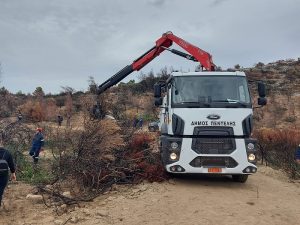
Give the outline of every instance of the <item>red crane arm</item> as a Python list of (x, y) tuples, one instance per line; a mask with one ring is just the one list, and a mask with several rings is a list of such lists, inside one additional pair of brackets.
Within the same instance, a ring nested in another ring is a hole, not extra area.
[(181, 47), (193, 56), (207, 71), (213, 71), (215, 70), (215, 66), (213, 62), (212, 57), (209, 53), (199, 48), (180, 38), (171, 33), (167, 33), (166, 36), (171, 40)]
[(178, 37), (171, 32), (168, 32), (163, 34), (161, 38), (156, 41), (156, 46), (151, 49), (143, 55), (134, 61), (132, 65), (134, 70), (139, 70), (149, 63), (151, 61), (167, 48), (169, 48), (173, 43), (174, 42), (185, 50), (189, 53), (197, 60), (193, 61), (198, 61), (207, 71), (211, 71), (215, 70), (215, 66), (212, 60), (212, 56), (210, 54), (203, 50), (193, 45)]
[[(172, 32), (168, 32), (163, 34), (161, 38), (156, 41), (156, 45), (141, 56), (137, 59), (133, 61), (132, 65), (128, 65), (121, 70), (110, 78), (101, 84), (98, 88), (98, 94), (102, 93), (109, 88), (119, 82), (127, 76), (134, 71), (138, 71), (150, 62), (162, 52), (165, 50), (169, 50), (173, 53), (193, 61), (200, 62), (201, 66), (205, 68), (208, 71), (215, 71), (215, 66), (212, 60), (212, 56), (205, 51), (191, 44), (176, 36)], [(173, 49), (168, 49), (173, 43), (174, 42), (188, 52), (190, 55), (180, 51)]]

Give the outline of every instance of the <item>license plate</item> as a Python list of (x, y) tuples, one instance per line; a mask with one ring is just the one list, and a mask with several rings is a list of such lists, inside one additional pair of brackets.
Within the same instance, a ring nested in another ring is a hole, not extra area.
[(222, 172), (222, 168), (218, 168), (212, 167), (214, 168), (208, 168), (208, 172), (211, 173), (221, 173)]

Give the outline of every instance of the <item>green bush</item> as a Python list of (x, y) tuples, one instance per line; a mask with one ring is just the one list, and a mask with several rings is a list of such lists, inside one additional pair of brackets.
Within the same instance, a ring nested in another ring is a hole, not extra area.
[(157, 117), (153, 116), (155, 115), (149, 114), (144, 114), (143, 117), (144, 122), (145, 121), (152, 122), (153, 121), (157, 121), (158, 120)]
[(38, 184), (47, 184), (51, 182), (54, 178), (54, 177), (50, 172), (43, 168), (38, 164), (34, 164), (31, 162), (25, 161), (21, 170), (19, 171), (18, 176), (19, 180), (21, 180), (28, 183), (37, 185)]
[(42, 167), (43, 162), (41, 159), (38, 164), (33, 164), (33, 162), (31, 158), (27, 158), (24, 153), (19, 149), (27, 149), (28, 147), (29, 146), (17, 145), (13, 143), (10, 143), (10, 145), (8, 145), (4, 148), (9, 149), (13, 157), (17, 170), (17, 176), (18, 180), (24, 181), (24, 182), (32, 184), (46, 184), (50, 182), (54, 179), (54, 175), (52, 175), (48, 169)]

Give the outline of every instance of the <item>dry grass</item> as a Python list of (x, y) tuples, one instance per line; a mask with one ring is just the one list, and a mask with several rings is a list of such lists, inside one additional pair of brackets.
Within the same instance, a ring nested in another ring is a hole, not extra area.
[(266, 161), (266, 164), (269, 164), (278, 168), (282, 168), (291, 178), (300, 178), (300, 170), (299, 166), (295, 163), (295, 151), (300, 142), (300, 131), (295, 129), (271, 129), (263, 128), (256, 131), (254, 135), (258, 140), (260, 152), (262, 158), (262, 162)]

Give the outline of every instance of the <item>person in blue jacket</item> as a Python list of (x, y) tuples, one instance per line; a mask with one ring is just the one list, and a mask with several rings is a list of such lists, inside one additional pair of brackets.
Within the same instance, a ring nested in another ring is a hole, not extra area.
[(39, 155), (41, 150), (44, 145), (44, 138), (42, 132), (42, 128), (37, 128), (34, 137), (33, 136), (32, 146), (30, 150), (29, 155), (32, 156), (34, 163), (37, 163), (39, 158)]
[(300, 166), (300, 143), (296, 150), (295, 155), (296, 164), (297, 162)]
[(138, 120), (138, 125), (139, 129), (142, 129), (143, 125), (143, 118), (140, 116)]

